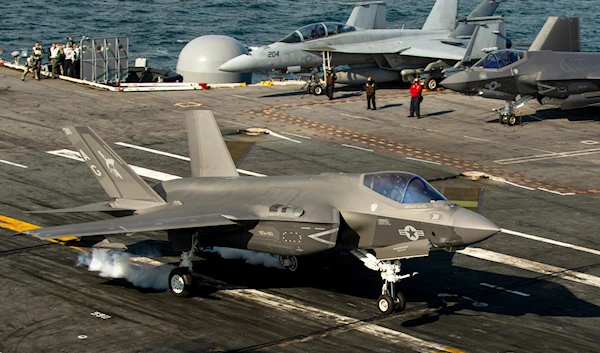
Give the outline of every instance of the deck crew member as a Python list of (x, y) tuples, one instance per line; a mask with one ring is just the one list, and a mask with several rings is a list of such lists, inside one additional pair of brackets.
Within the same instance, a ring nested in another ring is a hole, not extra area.
[(25, 68), (22, 77), (21, 76), (22, 81), (24, 81), (27, 74), (31, 71), (34, 75), (35, 78), (35, 71), (34, 71), (36, 63), (36, 60), (33, 54), (31, 54), (27, 59), (25, 64)]
[(375, 96), (376, 86), (375, 81), (371, 78), (373, 77), (368, 77), (368, 79), (365, 85), (367, 100), (367, 110), (371, 110), (371, 104), (373, 110), (376, 110), (376, 103)]
[(411, 99), (410, 108), (410, 115), (407, 117), (414, 117), (416, 113), (417, 118), (421, 119), (420, 110), (420, 105), (423, 99), (422, 94), (423, 87), (420, 83), (419, 79), (415, 77), (414, 83), (411, 85), (410, 90)]
[(335, 82), (337, 79), (337, 77), (335, 73), (333, 73), (331, 69), (327, 69), (326, 80), (326, 93), (330, 100), (334, 99), (333, 98), (334, 88)]

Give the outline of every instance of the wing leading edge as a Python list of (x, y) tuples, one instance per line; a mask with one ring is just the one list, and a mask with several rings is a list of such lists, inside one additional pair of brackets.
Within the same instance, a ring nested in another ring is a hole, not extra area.
[(32, 235), (42, 239), (51, 239), (69, 236), (81, 236), (110, 235), (141, 232), (146, 231), (159, 231), (163, 230), (197, 228), (215, 226), (235, 225), (236, 223), (220, 214), (212, 214), (198, 215), (178, 209), (170, 209), (172, 210), (161, 211), (144, 214), (91, 222), (59, 226), (41, 228), (24, 232), (26, 234)]

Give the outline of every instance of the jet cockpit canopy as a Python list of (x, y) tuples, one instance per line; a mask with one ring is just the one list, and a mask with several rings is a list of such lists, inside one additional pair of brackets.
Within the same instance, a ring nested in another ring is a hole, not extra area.
[(476, 63), (473, 67), (481, 67), (485, 69), (500, 69), (507, 66), (524, 59), (525, 57), (525, 51), (513, 50), (508, 49), (506, 50), (500, 50), (489, 54)]
[(330, 36), (342, 33), (357, 31), (355, 27), (347, 25), (343, 23), (329, 22), (324, 22), (320, 23), (314, 23), (303, 27), (293, 32), (278, 42), (289, 43), (295, 43)]
[(428, 203), (439, 200), (447, 200), (441, 194), (426, 181), (420, 177), (414, 174), (405, 172), (381, 172), (377, 173), (372, 173), (364, 174), (363, 185), (377, 193), (399, 203), (407, 204), (416, 203)]

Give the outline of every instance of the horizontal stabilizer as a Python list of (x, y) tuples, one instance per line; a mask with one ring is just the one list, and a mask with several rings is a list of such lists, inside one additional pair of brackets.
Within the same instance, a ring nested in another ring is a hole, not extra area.
[(193, 177), (220, 177), (239, 176), (237, 170), (230, 153), (223, 139), (222, 135), (211, 111), (205, 110), (186, 111), (186, 117), (189, 151), (191, 163), (191, 171)]
[(63, 130), (69, 139), (106, 192), (108, 196), (115, 199), (120, 198), (152, 202), (162, 204), (166, 203), (145, 181), (140, 178), (122, 158), (118, 155), (88, 126), (66, 127)]
[(546, 50), (551, 51), (574, 52), (580, 52), (580, 20), (576, 17), (564, 17), (549, 17), (544, 26), (530, 47), (528, 51), (539, 51)]
[(386, 7), (385, 2), (381, 1), (379, 2), (375, 2), (357, 3), (346, 23), (348, 25), (363, 29), (386, 29)]
[(455, 29), (458, 12), (458, 0), (437, 0), (422, 28), (424, 30), (443, 30), (452, 31)]
[(135, 215), (92, 222), (59, 226), (41, 228), (24, 232), (23, 233), (35, 236), (41, 239), (51, 239), (60, 238), (68, 236), (77, 236), (79, 237), (101, 235), (128, 234), (132, 233), (150, 231), (197, 228), (215, 226), (232, 225), (237, 224), (219, 214), (197, 215), (193, 208), (189, 211), (181, 210), (179, 207), (174, 209), (140, 215)]

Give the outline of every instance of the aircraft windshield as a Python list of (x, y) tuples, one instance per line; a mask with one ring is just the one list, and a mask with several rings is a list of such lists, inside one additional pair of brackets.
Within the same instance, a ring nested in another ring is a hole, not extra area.
[(512, 64), (523, 59), (525, 55), (523, 51), (511, 50), (500, 50), (489, 54), (474, 65), (476, 67), (480, 67), (488, 69), (500, 69), (504, 67)]
[(379, 173), (364, 174), (364, 185), (370, 189), (394, 201), (405, 204), (414, 203), (427, 203), (438, 200), (446, 200), (443, 196), (421, 177), (410, 173), (398, 172), (385, 172)]
[(323, 23), (316, 23), (305, 26), (293, 32), (281, 40), (279, 42), (288, 43), (295, 43), (329, 36), (349, 32), (356, 31), (356, 28), (342, 23), (325, 22)]

